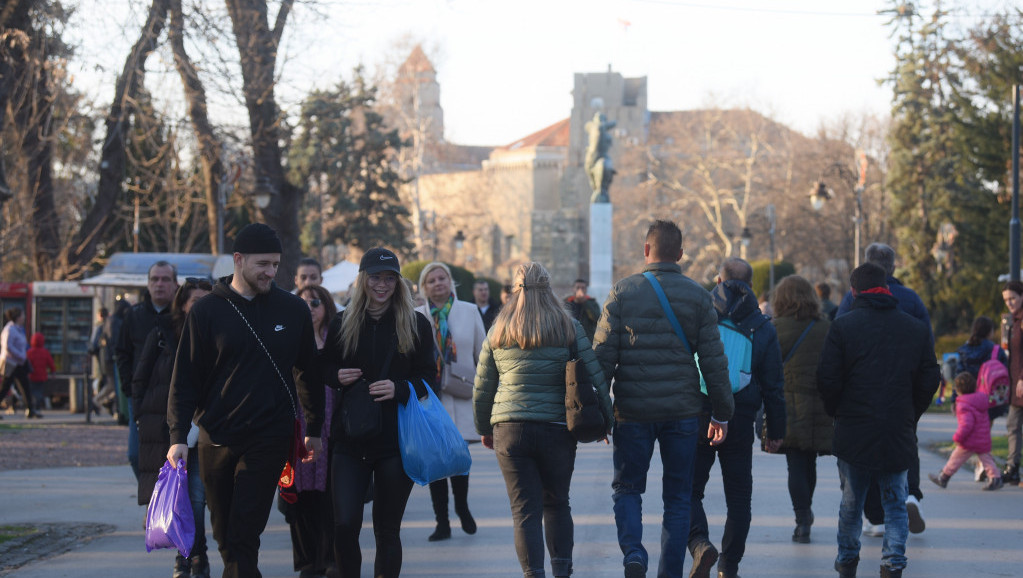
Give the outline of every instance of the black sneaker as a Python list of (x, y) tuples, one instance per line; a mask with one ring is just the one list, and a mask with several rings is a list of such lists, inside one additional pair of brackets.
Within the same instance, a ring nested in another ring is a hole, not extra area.
[(178, 554), (176, 557), (173, 572), (173, 578), (190, 578), (191, 574), (191, 561)]
[(645, 578), (646, 574), (646, 569), (640, 561), (634, 560), (633, 561), (627, 562), (624, 567), (624, 578)]

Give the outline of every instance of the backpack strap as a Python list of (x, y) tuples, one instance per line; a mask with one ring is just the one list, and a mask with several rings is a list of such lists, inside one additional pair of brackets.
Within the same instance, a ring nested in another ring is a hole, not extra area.
[(991, 355), (990, 360), (998, 360), (998, 356), (1000, 352), (1000, 346), (997, 344), (995, 344), (992, 350), (992, 354)]
[(651, 272), (647, 271), (642, 274), (651, 284), (665, 313), (665, 315), (676, 334), (682, 342), (686, 353), (692, 355), (692, 349), (677, 318), (672, 310), (662, 287), (654, 275)]
[(792, 357), (799, 346), (814, 325), (817, 320), (811, 320), (810, 324), (804, 329), (790, 349), (783, 360), (783, 365), (787, 363)]

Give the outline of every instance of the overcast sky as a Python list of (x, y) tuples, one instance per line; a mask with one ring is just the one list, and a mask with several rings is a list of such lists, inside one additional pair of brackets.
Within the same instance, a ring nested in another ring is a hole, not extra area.
[[(886, 15), (877, 14), (891, 4), (882, 0), (533, 0), (319, 0), (316, 10), (299, 4), (292, 16), (284, 46), (288, 61), (282, 72), (282, 101), (297, 100), (308, 88), (326, 88), (361, 62), (372, 69), (394, 53), (393, 44), (405, 34), (422, 40), (435, 59), (445, 117), (446, 139), (459, 144), (504, 145), (570, 115), (573, 73), (606, 71), (608, 66), (628, 77), (647, 76), (650, 110), (681, 110), (714, 106), (749, 106), (805, 132), (812, 134), (821, 122), (848, 113), (888, 113), (891, 88), (877, 85), (895, 66)], [(78, 59), (73, 66), (82, 86), (105, 106), (114, 75), (122, 67), (129, 40), (123, 39), (122, 28), (135, 35), (146, 4), (135, 0), (84, 0), (77, 27), (88, 21)], [(978, 0), (956, 20), (967, 25), (990, 7), (1006, 5), (1003, 0)]]

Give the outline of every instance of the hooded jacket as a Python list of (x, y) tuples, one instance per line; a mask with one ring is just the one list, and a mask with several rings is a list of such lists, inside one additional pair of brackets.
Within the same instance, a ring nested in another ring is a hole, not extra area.
[[(624, 422), (655, 422), (697, 417), (701, 413), (705, 397), (700, 390), (700, 374), (692, 352), (687, 351), (667, 319), (653, 287), (642, 274), (635, 274), (616, 283), (606, 300), (594, 339), (594, 348), (606, 380), (613, 380), (614, 420)], [(699, 354), (700, 366), (706, 381), (714, 418), (720, 421), (730, 421), (734, 410), (724, 349), (717, 329), (717, 316), (709, 293), (691, 279), (683, 275), (679, 266), (673, 263), (648, 263), (643, 271), (652, 272), (659, 281), (691, 347)]]
[[(308, 431), (321, 431), (324, 411), (324, 393), (318, 373), (317, 352), (309, 307), (302, 299), (272, 284), (269, 292), (246, 299), (230, 288), (233, 275), (219, 279), (211, 294), (195, 303), (189, 313), (179, 343), (172, 376), (167, 418), (171, 444), (185, 444), (194, 412), (201, 430), (215, 444), (230, 445), (256, 437), (291, 437), (298, 404), (302, 405)], [(273, 359), (273, 364), (245, 321), (257, 332)], [(244, 321), (231, 303), (245, 316)]]
[(45, 336), (38, 332), (33, 334), (30, 341), (31, 346), (27, 351), (26, 355), (32, 371), (29, 375), (30, 382), (46, 382), (49, 373), (55, 372), (55, 365), (51, 354), (45, 347)]
[[(904, 286), (902, 282), (890, 275), (887, 279), (887, 287), (897, 301), (899, 309), (924, 323), (928, 327), (930, 338), (933, 345), (934, 338), (928, 311), (917, 293), (911, 289)], [(847, 291), (836, 313), (836, 318), (850, 312), (853, 306), (854, 298), (851, 291)]]
[(713, 304), (720, 322), (726, 319), (730, 320), (748, 335), (752, 341), (751, 380), (748, 386), (734, 394), (735, 416), (752, 420), (761, 406), (764, 406), (769, 439), (784, 439), (786, 419), (783, 390), (784, 378), (776, 330), (759, 308), (757, 297), (749, 285), (739, 280), (727, 280), (717, 285), (711, 292)]
[(957, 445), (968, 451), (982, 454), (991, 452), (991, 425), (988, 413), (989, 404), (987, 395), (983, 392), (975, 392), (970, 394), (960, 395), (956, 399), (955, 410), (958, 425), (953, 439)]
[(930, 327), (899, 309), (896, 297), (884, 294), (859, 294), (850, 312), (835, 319), (828, 332), (818, 368), (817, 382), (827, 413), (836, 418), (832, 454), (853, 466), (872, 471), (897, 472), (909, 469), (917, 450), (915, 424), (929, 405), (938, 386), (940, 373), (931, 342)]

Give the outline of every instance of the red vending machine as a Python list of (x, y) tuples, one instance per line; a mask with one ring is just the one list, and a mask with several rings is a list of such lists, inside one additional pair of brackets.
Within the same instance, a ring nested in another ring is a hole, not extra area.
[(9, 307), (20, 307), (26, 312), (26, 319), (31, 319), (31, 285), (28, 283), (5, 283), (0, 283), (0, 317)]

